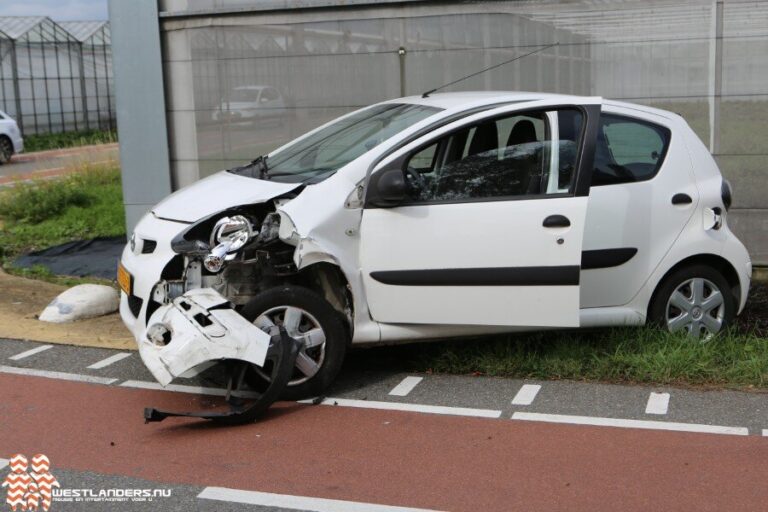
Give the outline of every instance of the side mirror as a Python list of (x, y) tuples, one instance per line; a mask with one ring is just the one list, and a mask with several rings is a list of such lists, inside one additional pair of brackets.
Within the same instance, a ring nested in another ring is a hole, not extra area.
[(407, 198), (407, 187), (403, 171), (399, 169), (389, 169), (375, 176), (375, 180), (368, 201), (371, 205), (379, 207), (391, 207), (396, 206), (402, 202)]

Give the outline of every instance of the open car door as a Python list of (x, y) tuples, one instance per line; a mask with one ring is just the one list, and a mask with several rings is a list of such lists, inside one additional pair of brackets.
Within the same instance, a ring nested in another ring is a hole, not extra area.
[(597, 97), (574, 106), (542, 101), (504, 107), (476, 114), (435, 130), (386, 157), (369, 176), (360, 232), (361, 239), (360, 264), (372, 319), (382, 323), (570, 327), (579, 326), (579, 279), (584, 226), (601, 100)]

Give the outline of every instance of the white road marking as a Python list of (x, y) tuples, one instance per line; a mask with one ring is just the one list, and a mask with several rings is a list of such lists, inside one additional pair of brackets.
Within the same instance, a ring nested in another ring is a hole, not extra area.
[(513, 399), (511, 403), (514, 405), (531, 405), (541, 388), (541, 385), (537, 385), (525, 384), (520, 389)]
[(119, 379), (98, 377), (94, 376), (42, 370), (5, 366), (0, 366), (0, 373), (16, 374), (21, 375), (34, 376), (55, 379), (103, 384), (107, 385), (115, 382)]
[(658, 421), (622, 419), (565, 415), (517, 412), (512, 415), (512, 420), (520, 420), (583, 425), (601, 426), (676, 431), (718, 434), (739, 435), (748, 435), (748, 429), (744, 427), (737, 427)]
[(310, 497), (286, 495), (261, 492), (240, 490), (218, 487), (207, 487), (196, 497), (203, 499), (257, 505), (265, 507), (273, 507), (282, 509), (318, 512), (437, 512), (431, 510), (359, 502)]
[(0, 470), (1, 470), (6, 467), (9, 463), (9, 460), (0, 458)]
[(768, 437), (768, 429), (763, 429), (762, 432), (762, 436), (767, 437)]
[(389, 395), (405, 397), (424, 379), (422, 377), (407, 376), (396, 386), (389, 392)]
[[(496, 410), (455, 407), (414, 404), (409, 403), (373, 401), (352, 399), (334, 398), (329, 397), (322, 400), (319, 404), (326, 405), (348, 407), (376, 409), (405, 411), (410, 412), (417, 412), (435, 414), (465, 416), (491, 418), (500, 418), (502, 411)], [(299, 403), (311, 404), (314, 400), (301, 400)]]
[(101, 369), (106, 367), (126, 358), (131, 356), (133, 354), (129, 352), (121, 352), (106, 358), (91, 365), (86, 368), (91, 369)]
[(651, 392), (647, 404), (645, 414), (666, 415), (668, 410), (670, 395), (669, 393), (659, 393)]
[(188, 370), (180, 375), (179, 376), (180, 378), (184, 378), (188, 379), (193, 378), (208, 369), (217, 364), (217, 361), (208, 361)]
[(13, 356), (9, 357), (9, 359), (17, 361), (34, 355), (40, 353), (49, 349), (53, 348), (53, 345), (42, 345), (37, 347), (20, 353)]
[[(184, 385), (170, 384), (164, 387), (158, 383), (154, 382), (131, 380), (127, 380), (118, 385), (124, 387), (153, 390), (176, 392), (204, 395), (221, 396), (225, 396), (228, 391), (223, 388), (216, 388)], [(235, 392), (234, 395), (247, 398), (258, 398), (260, 395), (254, 392)]]

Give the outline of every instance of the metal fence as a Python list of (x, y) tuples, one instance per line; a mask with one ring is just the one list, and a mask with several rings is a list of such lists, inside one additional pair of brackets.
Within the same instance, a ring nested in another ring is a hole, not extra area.
[(476, 77), (446, 90), (524, 90), (600, 96), (663, 108), (682, 114), (713, 154), (736, 192), (728, 223), (746, 241), (755, 263), (768, 264), (768, 179), (768, 122), (768, 2), (749, 0), (528, 0), (524, 1), (308, 0), (158, 0), (170, 151), (173, 182), (177, 187), (271, 150), (303, 132), (355, 108), (398, 96), (417, 94), (470, 73), (556, 42), (560, 45)]
[(110, 26), (106, 21), (65, 22), (57, 23), (46, 17), (0, 17), (0, 108), (17, 121), (24, 135), (96, 129), (106, 130), (115, 128), (115, 115), (113, 87)]

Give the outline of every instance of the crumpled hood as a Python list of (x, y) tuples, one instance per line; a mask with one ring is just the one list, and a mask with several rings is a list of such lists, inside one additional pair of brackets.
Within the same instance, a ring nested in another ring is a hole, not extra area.
[(164, 219), (188, 222), (194, 222), (231, 207), (265, 202), (300, 187), (300, 183), (282, 183), (251, 178), (222, 171), (199, 181), (172, 194), (156, 205), (152, 210), (156, 216)]

